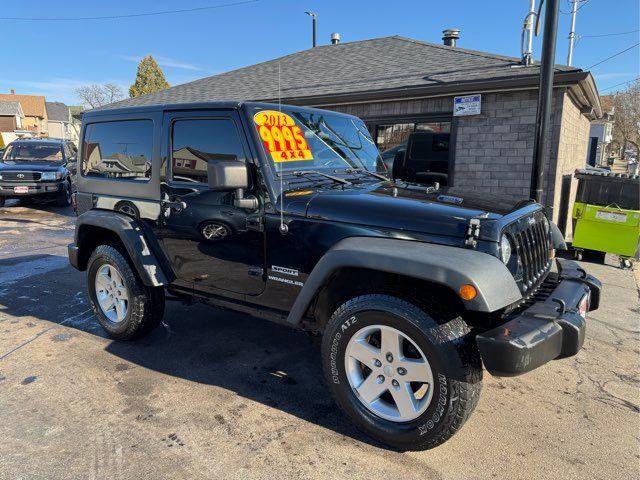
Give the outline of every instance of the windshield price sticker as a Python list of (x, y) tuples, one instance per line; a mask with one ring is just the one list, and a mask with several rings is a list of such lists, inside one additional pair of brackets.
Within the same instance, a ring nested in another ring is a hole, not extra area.
[(290, 116), (282, 112), (265, 110), (257, 113), (254, 116), (255, 123), (266, 150), (270, 153), (272, 158), (275, 163), (313, 160), (313, 156), (308, 144), (301, 129), (295, 123), (294, 119)]

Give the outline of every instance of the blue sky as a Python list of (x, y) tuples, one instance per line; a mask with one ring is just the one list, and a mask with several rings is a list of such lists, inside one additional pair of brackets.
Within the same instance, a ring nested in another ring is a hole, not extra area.
[[(181, 83), (270, 59), (310, 47), (310, 19), (303, 12), (310, 9), (318, 14), (318, 43), (328, 43), (331, 32), (339, 32), (344, 42), (397, 34), (425, 41), (440, 42), (442, 29), (450, 27), (460, 28), (462, 37), (458, 46), (519, 57), (521, 25), (529, 4), (529, 0), (457, 0), (446, 2), (411, 0), (362, 1), (260, 0), (230, 7), (177, 14), (103, 20), (61, 21), (38, 21), (0, 20), (0, 43), (3, 47), (0, 71), (0, 92), (8, 92), (11, 87), (18, 93), (46, 95), (47, 100), (77, 103), (75, 89), (83, 84), (112, 82), (122, 86), (125, 92), (134, 80), (137, 60), (150, 53), (157, 59), (171, 85)], [(0, 17), (76, 17), (121, 15), (200, 7), (242, 1), (238, 0), (141, 0), (134, 2), (122, 0), (36, 0), (29, 2), (12, 0), (4, 2)], [(599, 35), (638, 30), (640, 16), (638, 0), (587, 0), (577, 15), (577, 35)], [(579, 39), (575, 51), (573, 65), (585, 68), (638, 42), (638, 31), (630, 34)], [(639, 49), (635, 48), (592, 69), (600, 90), (639, 77)], [(569, 15), (560, 13), (557, 63), (565, 63), (568, 45)], [(538, 59), (541, 49), (541, 37), (534, 43), (534, 54)], [(561, 0), (561, 11), (569, 12), (569, 1)], [(602, 92), (609, 93), (621, 87)]]

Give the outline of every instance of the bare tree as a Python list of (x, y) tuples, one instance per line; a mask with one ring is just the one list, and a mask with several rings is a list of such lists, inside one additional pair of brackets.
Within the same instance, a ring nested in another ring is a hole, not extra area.
[(76, 94), (86, 108), (96, 108), (120, 100), (124, 98), (124, 94), (122, 90), (119, 86), (112, 83), (108, 83), (106, 84), (93, 84), (81, 87), (76, 90)]
[(613, 130), (614, 138), (618, 144), (622, 147), (622, 157), (627, 146), (632, 146), (638, 155), (640, 152), (640, 80), (636, 80), (627, 90), (616, 93), (613, 98), (614, 114), (614, 123)]

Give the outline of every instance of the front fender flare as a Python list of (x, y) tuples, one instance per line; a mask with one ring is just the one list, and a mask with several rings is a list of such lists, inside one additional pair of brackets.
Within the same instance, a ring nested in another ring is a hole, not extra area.
[(457, 292), (463, 284), (472, 284), (479, 292), (473, 300), (463, 302), (469, 311), (493, 312), (521, 300), (522, 295), (512, 275), (503, 263), (495, 257), (488, 254), (463, 248), (396, 239), (369, 237), (354, 237), (342, 240), (332, 247), (319, 261), (309, 276), (289, 313), (288, 322), (295, 325), (300, 322), (316, 294), (329, 280), (332, 274), (342, 268), (362, 268), (409, 276), (446, 286)]

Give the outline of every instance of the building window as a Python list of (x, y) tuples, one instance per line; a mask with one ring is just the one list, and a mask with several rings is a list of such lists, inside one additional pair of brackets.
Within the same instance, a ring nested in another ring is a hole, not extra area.
[(147, 181), (151, 175), (151, 166), (153, 135), (153, 123), (149, 120), (135, 120), (133, 121), (122, 121), (95, 123), (87, 125), (84, 136), (82, 154), (82, 172), (84, 176), (109, 178), (123, 180)]
[(412, 181), (423, 181), (431, 184), (434, 180), (443, 185), (450, 184), (449, 180), (453, 167), (452, 163), (453, 159), (449, 149), (451, 129), (451, 121), (426, 121), (418, 120), (410, 122), (399, 120), (395, 122), (375, 123), (375, 139), (383, 160), (388, 169), (397, 174), (401, 173), (397, 164), (394, 171), (394, 159), (404, 160), (409, 136), (413, 133), (421, 133), (414, 143), (414, 148), (406, 160), (405, 168)]
[(245, 157), (239, 134), (232, 120), (228, 119), (190, 119), (174, 121), (172, 129), (171, 164), (173, 181), (207, 184), (207, 164), (212, 161), (227, 160), (240, 160), (244, 161)]

